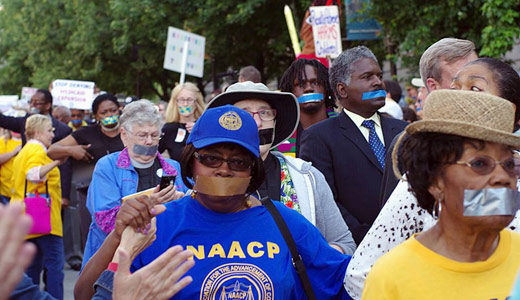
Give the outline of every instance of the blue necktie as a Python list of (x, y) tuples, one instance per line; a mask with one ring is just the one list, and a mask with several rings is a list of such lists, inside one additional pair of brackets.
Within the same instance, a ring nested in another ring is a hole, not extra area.
[(375, 130), (374, 120), (366, 120), (362, 122), (362, 126), (363, 126), (369, 129), (369, 143), (379, 163), (384, 170), (385, 164), (385, 156), (386, 152), (385, 147), (379, 138)]

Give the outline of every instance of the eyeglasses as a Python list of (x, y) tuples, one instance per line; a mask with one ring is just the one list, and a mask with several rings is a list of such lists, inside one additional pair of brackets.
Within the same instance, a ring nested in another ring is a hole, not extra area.
[(261, 120), (264, 121), (270, 121), (275, 119), (276, 117), (276, 113), (277, 113), (276, 109), (266, 109), (255, 112), (248, 111), (247, 110), (248, 114), (249, 112), (254, 119), (255, 114), (258, 114)]
[(224, 159), (224, 158), (218, 156), (207, 154), (201, 154), (195, 151), (194, 156), (199, 162), (205, 166), (212, 168), (217, 168), (221, 166), (225, 161), (228, 165), (229, 169), (234, 171), (241, 172), (245, 171), (251, 168), (253, 164), (253, 162), (249, 160), (246, 160), (235, 158)]
[(136, 137), (138, 141), (146, 141), (148, 138), (149, 136), (153, 141), (157, 141), (159, 140), (163, 137), (164, 133), (153, 133), (151, 134), (143, 132), (134, 133), (130, 132), (131, 133)]
[(46, 102), (42, 102), (32, 101), (28, 103), (31, 105), (29, 106), (34, 106), (34, 107), (38, 106), (42, 106), (48, 103)]
[(176, 101), (177, 103), (181, 103), (192, 104), (197, 100), (193, 98), (177, 98)]
[(507, 159), (501, 162), (495, 160), (488, 156), (479, 156), (474, 158), (467, 162), (461, 161), (457, 161), (456, 164), (463, 165), (470, 167), (474, 172), (480, 175), (487, 175), (493, 172), (497, 165), (501, 165), (506, 172), (511, 176), (519, 176), (515, 169), (515, 162), (513, 158)]

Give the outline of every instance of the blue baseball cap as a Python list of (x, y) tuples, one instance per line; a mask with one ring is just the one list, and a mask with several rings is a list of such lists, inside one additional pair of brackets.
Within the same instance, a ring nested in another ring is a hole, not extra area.
[(226, 142), (238, 144), (248, 150), (257, 157), (259, 157), (259, 141), (258, 128), (254, 119), (248, 112), (231, 105), (227, 105), (208, 109), (201, 115), (193, 127), (192, 131), (189, 136), (186, 143), (188, 144), (192, 143), (195, 148), (200, 149), (214, 144)]

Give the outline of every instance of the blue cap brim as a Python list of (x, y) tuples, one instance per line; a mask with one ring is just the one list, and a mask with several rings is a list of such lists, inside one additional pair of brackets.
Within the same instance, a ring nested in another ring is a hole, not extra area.
[(245, 148), (249, 151), (255, 155), (255, 157), (259, 157), (259, 148), (255, 148), (244, 142), (233, 138), (219, 137), (210, 137), (206, 138), (203, 138), (192, 142), (195, 148), (199, 149), (216, 144), (221, 143), (225, 143), (225, 142), (237, 144)]

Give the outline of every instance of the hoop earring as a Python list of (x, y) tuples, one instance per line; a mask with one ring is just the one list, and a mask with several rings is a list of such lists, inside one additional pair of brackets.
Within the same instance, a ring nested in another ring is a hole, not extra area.
[(440, 217), (442, 211), (442, 207), (441, 200), (442, 202), (442, 197), (439, 197), (439, 199), (437, 199), (434, 205), (434, 206), (433, 210), (432, 215), (435, 220), (438, 220)]

